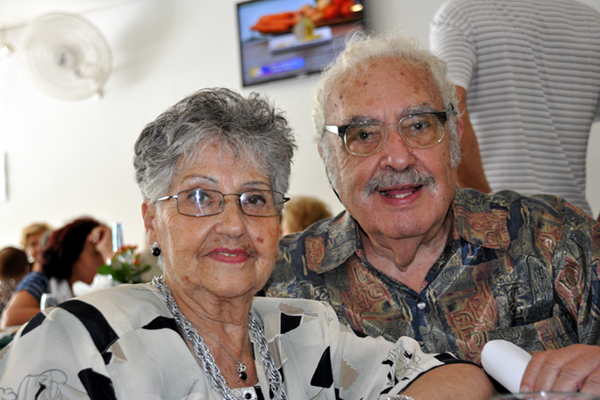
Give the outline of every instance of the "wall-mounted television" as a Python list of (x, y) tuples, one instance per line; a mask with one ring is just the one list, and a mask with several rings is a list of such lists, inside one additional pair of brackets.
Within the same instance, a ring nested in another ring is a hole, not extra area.
[(344, 48), (346, 35), (352, 31), (365, 29), (364, 14), (365, 0), (251, 0), (237, 3), (238, 32), (243, 86), (250, 86), (276, 80), (300, 77), (319, 72), (337, 56)]

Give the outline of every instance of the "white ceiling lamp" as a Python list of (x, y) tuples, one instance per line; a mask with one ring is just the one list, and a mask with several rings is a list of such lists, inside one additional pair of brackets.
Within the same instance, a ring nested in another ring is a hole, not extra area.
[(21, 61), (27, 73), (37, 87), (45, 93), (53, 97), (64, 100), (81, 100), (94, 96), (102, 95), (102, 91), (112, 71), (112, 55), (110, 46), (100, 30), (88, 20), (78, 15), (59, 13), (51, 13), (38, 18), (26, 26), (22, 36), (19, 53)]

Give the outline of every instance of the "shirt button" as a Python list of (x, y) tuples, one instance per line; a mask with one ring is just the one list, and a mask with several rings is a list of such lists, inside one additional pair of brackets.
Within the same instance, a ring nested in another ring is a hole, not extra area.
[(419, 309), (419, 310), (423, 310), (426, 306), (427, 305), (423, 302), (419, 302), (418, 301), (417, 306)]

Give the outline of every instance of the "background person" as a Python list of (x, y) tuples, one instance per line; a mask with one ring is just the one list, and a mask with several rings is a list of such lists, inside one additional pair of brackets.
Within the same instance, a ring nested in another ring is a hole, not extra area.
[(452, 0), (445, 3), (437, 12), (431, 24), (430, 47), (448, 66), (448, 76), (456, 86), (465, 129), (461, 140), (464, 156), (458, 171), (459, 184), (463, 187), (472, 187), (483, 191), (509, 189), (525, 194), (555, 194), (580, 207), (591, 217), (592, 213), (586, 198), (586, 164), (587, 146), (592, 123), (600, 117), (600, 12), (575, 0), (525, 0), (517, 2), (510, 0)]
[(30, 271), (31, 265), (28, 261), (27, 254), (22, 250), (12, 247), (6, 247), (0, 250), (0, 313), (2, 312), (22, 278)]
[(24, 324), (40, 311), (40, 301), (44, 293), (53, 294), (60, 302), (73, 297), (72, 286), (76, 281), (81, 281), (87, 284), (91, 284), (98, 268), (109, 260), (112, 256), (112, 240), (110, 228), (91, 218), (80, 218), (52, 232), (42, 254), (41, 272), (34, 272), (26, 276), (18, 286), (3, 314), (1, 323), (2, 327)]
[(43, 222), (35, 222), (23, 228), (21, 235), (20, 243), (22, 247), (27, 254), (29, 261), (33, 266), (32, 271), (41, 271), (41, 256), (44, 245), (44, 237), (47, 241), (47, 236), (52, 230), (48, 224)]
[(466, 398), (487, 399), (493, 392), (485, 374), (474, 365), (454, 362), (450, 355), (426, 355), (414, 340), (405, 337), (393, 344), (380, 339), (356, 337), (352, 331), (338, 322), (332, 309), (323, 303), (299, 299), (253, 299), (256, 292), (264, 285), (273, 267), (279, 234), (279, 217), (289, 183), (290, 164), (295, 146), (292, 132), (281, 112), (255, 93), (246, 98), (225, 88), (201, 90), (178, 103), (145, 127), (135, 145), (135, 176), (145, 199), (142, 208), (149, 243), (164, 269), (164, 277), (156, 277), (151, 284), (125, 285), (85, 295), (39, 314), (22, 330), (0, 361), (0, 388), (12, 391), (30, 382), (29, 391), (42, 397), (45, 389), (36, 382), (42, 382), (49, 390), (69, 390), (83, 398), (125, 399), (169, 398), (244, 399), (379, 399), (405, 388), (405, 394), (428, 399)]
[(300, 232), (319, 220), (332, 217), (332, 215), (326, 204), (316, 198), (308, 196), (294, 196), (285, 204), (281, 220), (281, 235), (284, 236), (296, 232)]
[(445, 64), (414, 41), (396, 32), (383, 35), (357, 35), (324, 73), (315, 90), (313, 116), (319, 137), (319, 149), (329, 180), (347, 211), (317, 224), (297, 235), (280, 239), (280, 254), (266, 291), (271, 296), (312, 298), (330, 302), (341, 320), (358, 332), (391, 340), (404, 335), (418, 339), (427, 352), (451, 352), (464, 359), (480, 362), (480, 350), (489, 339), (505, 339), (537, 354), (527, 373), (522, 390), (579, 390), (600, 394), (600, 283), (597, 276), (600, 259), (600, 225), (576, 207), (555, 196), (526, 197), (508, 190), (491, 195), (456, 187), (456, 170), (460, 162), (461, 121), (456, 117), (455, 85), (446, 77)]

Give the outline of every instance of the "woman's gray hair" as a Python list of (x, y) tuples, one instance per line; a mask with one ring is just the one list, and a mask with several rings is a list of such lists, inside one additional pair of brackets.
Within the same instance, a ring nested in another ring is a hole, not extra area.
[(237, 161), (245, 161), (270, 180), (272, 190), (285, 194), (288, 189), (292, 158), (296, 146), (293, 132), (282, 112), (274, 107), (268, 100), (257, 93), (251, 93), (247, 98), (227, 88), (207, 88), (199, 91), (187, 97), (164, 112), (154, 121), (145, 126), (135, 144), (134, 166), (136, 175), (136, 180), (145, 199), (154, 204), (158, 198), (168, 195), (168, 190), (180, 159), (184, 160), (180, 167), (184, 167), (212, 143), (218, 143), (223, 151), (228, 153)]
[[(411, 65), (429, 71), (441, 93), (442, 99), (446, 107), (452, 105), (454, 110), (458, 110), (455, 85), (447, 77), (446, 63), (441, 60), (428, 50), (422, 48), (418, 40), (406, 36), (397, 30), (377, 35), (361, 32), (355, 32), (349, 37), (345, 49), (324, 71), (314, 90), (313, 109), (313, 120), (317, 135), (316, 140), (324, 145), (324, 150), (328, 150), (327, 141), (321, 142), (325, 132), (324, 128), (327, 103), (329, 96), (337, 82), (344, 76), (363, 73), (364, 67), (371, 60), (379, 58), (391, 58), (403, 61)], [(446, 127), (450, 134), (452, 157), (452, 164), (458, 166), (460, 159), (460, 145), (455, 118), (450, 117)]]

